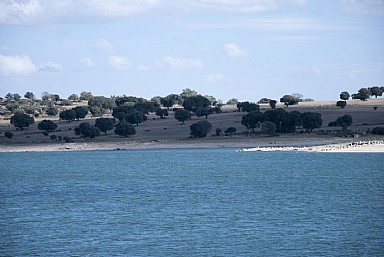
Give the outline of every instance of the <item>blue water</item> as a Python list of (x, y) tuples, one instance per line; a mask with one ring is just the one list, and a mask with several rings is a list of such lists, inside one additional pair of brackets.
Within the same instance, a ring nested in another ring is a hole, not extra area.
[(383, 154), (367, 153), (240, 152), (233, 149), (190, 149), (186, 150), (149, 150), (35, 153), (0, 153), (0, 256), (384, 256), (384, 181)]

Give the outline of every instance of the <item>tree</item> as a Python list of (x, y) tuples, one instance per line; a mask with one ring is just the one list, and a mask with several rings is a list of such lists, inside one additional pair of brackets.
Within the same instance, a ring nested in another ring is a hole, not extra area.
[(337, 106), (343, 109), (344, 108), (346, 107), (347, 103), (346, 101), (337, 101), (336, 106)]
[(68, 98), (68, 100), (74, 101), (78, 101), (80, 99), (78, 95), (76, 94), (71, 94)]
[(80, 123), (78, 127), (75, 127), (75, 133), (76, 135), (80, 135), (85, 138), (94, 138), (100, 135), (100, 130), (96, 127), (92, 126), (87, 122), (82, 122), (84, 123)]
[(275, 109), (276, 107), (277, 101), (275, 100), (271, 100), (270, 99), (269, 104), (272, 109)]
[(226, 105), (237, 105), (239, 101), (238, 100), (237, 98), (233, 98), (229, 100), (226, 102)]
[(269, 104), (271, 100), (272, 99), (266, 98), (262, 98), (256, 103), (261, 104)]
[(116, 127), (114, 131), (114, 133), (121, 136), (128, 137), (128, 136), (136, 134), (136, 132), (135, 128), (131, 125), (125, 122), (120, 122)]
[(13, 133), (8, 131), (4, 133), (4, 136), (10, 139), (13, 137)]
[(138, 127), (140, 122), (141, 123), (147, 120), (147, 118), (144, 113), (143, 113), (139, 111), (132, 111), (128, 113), (125, 118), (126, 121), (132, 124), (136, 124)]
[(340, 93), (340, 99), (345, 101), (348, 100), (349, 100), (350, 96), (350, 94), (346, 91), (344, 91)]
[(73, 109), (75, 111), (76, 115), (76, 119), (79, 120), (85, 118), (88, 113), (88, 108), (85, 106), (78, 106)]
[(16, 92), (13, 96), (13, 98), (15, 101), (19, 101), (21, 98), (22, 97), (18, 94)]
[(111, 110), (115, 107), (116, 107), (116, 104), (114, 100), (110, 98), (107, 98), (103, 96), (95, 96), (88, 100), (88, 107), (90, 108), (94, 106), (96, 106), (102, 109), (106, 109)]
[(195, 123), (190, 126), (190, 135), (195, 138), (197, 137), (199, 138), (206, 137), (207, 133), (208, 134), (212, 127), (211, 123), (206, 120), (202, 120)]
[(241, 102), (237, 104), (238, 111), (247, 112), (258, 111), (259, 109), (259, 105), (254, 103), (251, 103), (247, 101), (245, 102)]
[(190, 119), (191, 117), (191, 115), (189, 111), (185, 110), (177, 110), (175, 113), (175, 117), (180, 123), (181, 121), (183, 125), (185, 121)]
[(76, 113), (74, 109), (69, 109), (71, 110), (67, 110), (60, 112), (59, 117), (61, 118), (59, 119), (66, 120), (69, 122), (70, 122), (76, 119)]
[(183, 106), (185, 110), (195, 112), (199, 108), (205, 108), (209, 107), (211, 103), (210, 102), (208, 99), (200, 95), (195, 95), (197, 96), (191, 96), (184, 99)]
[(152, 102), (146, 101), (148, 102), (140, 102), (135, 104), (135, 107), (134, 105), (135, 110), (139, 111), (145, 114), (149, 114), (149, 112), (154, 112), (161, 106), (155, 103), (156, 102)]
[(302, 124), (303, 128), (312, 132), (314, 128), (320, 128), (322, 124), (322, 120), (321, 115), (320, 113), (306, 112), (304, 113), (302, 113), (301, 116)]
[(26, 92), (24, 96), (27, 100), (28, 99), (33, 100), (35, 97), (33, 93), (31, 92)]
[(197, 96), (199, 94), (196, 91), (188, 88), (184, 89), (183, 89), (181, 94), (180, 95), (182, 99), (185, 99), (189, 97)]
[(225, 135), (227, 135), (231, 136), (236, 133), (237, 129), (234, 127), (229, 127), (224, 131)]
[(35, 113), (36, 110), (35, 109), (33, 106), (24, 106), (23, 109), (26, 114), (31, 114), (31, 115)]
[(360, 88), (362, 89), (359, 89), (358, 93), (352, 95), (352, 98), (355, 99), (359, 99), (363, 101), (365, 101), (370, 98), (371, 93), (369, 89), (365, 88)]
[(280, 102), (285, 104), (286, 108), (287, 107), (290, 105), (294, 105), (299, 104), (297, 103), (301, 100), (291, 95), (284, 95), (281, 99), (280, 97)]
[(258, 111), (254, 111), (242, 116), (241, 124), (247, 127), (247, 129), (252, 129), (253, 132), (255, 132), (255, 128), (259, 126), (259, 124), (265, 120), (264, 114)]
[(276, 124), (272, 122), (268, 121), (264, 121), (261, 125), (261, 128), (262, 132), (263, 132), (271, 136), (274, 136), (276, 132)]
[(156, 110), (156, 115), (160, 117), (162, 119), (164, 119), (164, 116), (168, 116), (169, 114), (167, 109), (163, 109), (159, 108)]
[(98, 117), (102, 115), (103, 113), (103, 109), (97, 106), (93, 106), (89, 108), (91, 113), (93, 117)]
[(376, 96), (374, 97), (377, 98), (377, 96), (382, 96), (382, 92), (383, 93), (380, 87), (376, 86), (374, 86), (367, 89), (370, 91), (370, 95), (372, 96)]
[(13, 94), (11, 93), (7, 93), (5, 96), (6, 99), (11, 100), (13, 99)]
[(99, 128), (98, 129), (106, 134), (108, 130), (112, 130), (114, 128), (115, 120), (114, 118), (99, 118), (95, 120), (95, 127)]
[(80, 100), (89, 101), (93, 96), (91, 92), (88, 92), (84, 91), (80, 93)]
[(284, 109), (278, 108), (279, 109), (268, 110), (264, 113), (265, 119), (265, 121), (269, 121), (273, 122), (276, 126), (276, 131), (280, 133), (290, 133), (295, 131), (296, 127), (299, 123), (299, 117), (298, 112), (292, 112), (290, 113), (285, 111)]
[(24, 130), (23, 129), (23, 128), (28, 127), (32, 124), (34, 124), (34, 118), (29, 116), (30, 115), (24, 114), (16, 114), (12, 116), (10, 120), (10, 123), (16, 127), (16, 129)]
[(206, 120), (211, 113), (212, 115), (212, 110), (210, 108), (200, 107), (202, 108), (198, 108), (196, 111), (196, 116), (199, 117), (205, 116)]
[(344, 131), (346, 131), (348, 126), (350, 126), (353, 122), (352, 116), (348, 114), (342, 116), (337, 118), (336, 121), (329, 122), (328, 126), (341, 126)]
[(174, 105), (175, 101), (171, 98), (165, 97), (167, 98), (162, 98), (161, 97), (160, 102), (163, 106), (164, 107), (168, 108), (168, 109)]
[(43, 130), (49, 132), (53, 131), (57, 128), (57, 124), (50, 120), (44, 120), (39, 123), (38, 124), (38, 128), (39, 130)]
[(55, 116), (59, 114), (59, 109), (56, 107), (48, 107), (46, 110), (46, 114), (49, 116)]

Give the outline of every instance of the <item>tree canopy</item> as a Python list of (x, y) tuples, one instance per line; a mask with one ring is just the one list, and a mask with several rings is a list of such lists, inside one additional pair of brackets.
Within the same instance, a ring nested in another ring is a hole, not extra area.
[(69, 109), (71, 110), (67, 110), (60, 112), (59, 117), (61, 118), (59, 119), (66, 120), (69, 122), (70, 122), (76, 119), (76, 113), (74, 109)]
[(202, 108), (206, 108), (210, 106), (211, 102), (206, 98), (200, 95), (195, 95), (197, 96), (191, 96), (184, 99), (183, 106), (185, 110), (189, 111), (196, 112), (197, 109)]
[(84, 122), (78, 125), (80, 126), (76, 127), (75, 126), (75, 131), (76, 135), (80, 135), (85, 138), (94, 138), (100, 135), (100, 131), (97, 127), (91, 126), (88, 122)]
[(192, 124), (190, 127), (190, 134), (191, 136), (196, 138), (197, 137), (199, 138), (206, 137), (206, 136), (210, 131), (212, 127), (211, 123), (206, 120), (202, 120)]
[(136, 134), (136, 130), (135, 129), (132, 125), (125, 122), (122, 122), (118, 123), (114, 131), (114, 133), (121, 136), (128, 137), (128, 136)]
[(299, 104), (297, 103), (301, 100), (300, 99), (292, 95), (284, 95), (281, 99), (280, 97), (280, 102), (285, 104), (286, 108), (287, 107), (290, 105), (294, 105)]
[(316, 128), (320, 128), (322, 125), (323, 120), (322, 122), (321, 114), (319, 113), (310, 112), (306, 112), (301, 114), (301, 120), (303, 128), (304, 128), (307, 130), (311, 131)]
[(49, 132), (53, 131), (57, 128), (57, 124), (50, 120), (44, 120), (39, 123), (38, 124), (38, 128), (39, 130), (43, 130)]
[(98, 129), (106, 134), (107, 134), (107, 131), (112, 130), (114, 128), (115, 120), (114, 118), (97, 118), (95, 121), (95, 127), (99, 128)]
[(190, 119), (191, 117), (191, 115), (189, 111), (185, 110), (177, 110), (175, 113), (175, 119), (176, 119), (184, 124), (185, 121)]
[(30, 115), (17, 113), (11, 117), (10, 122), (13, 125), (18, 129), (23, 130), (23, 128), (28, 127), (32, 124), (34, 124), (34, 118), (29, 116)]
[(264, 114), (258, 111), (253, 111), (243, 116), (242, 117), (241, 124), (247, 127), (247, 129), (252, 129), (253, 132), (255, 132), (255, 128), (258, 127), (259, 127), (260, 123), (264, 121), (265, 119), (265, 118)]

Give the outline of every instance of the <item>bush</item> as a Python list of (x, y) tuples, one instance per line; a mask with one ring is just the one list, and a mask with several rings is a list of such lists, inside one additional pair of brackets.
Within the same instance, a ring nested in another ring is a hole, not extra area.
[(56, 107), (50, 107), (46, 109), (46, 114), (49, 116), (55, 116), (59, 114), (59, 109)]
[(219, 128), (216, 128), (215, 134), (216, 136), (220, 136), (222, 132), (223, 131)]
[(75, 128), (75, 131), (76, 135), (80, 135), (86, 138), (94, 138), (100, 135), (100, 131), (97, 127), (91, 126), (88, 122), (84, 122), (80, 124), (79, 125), (79, 126)]
[(190, 135), (195, 138), (197, 137), (201, 138), (206, 136), (208, 134), (212, 127), (211, 123), (206, 120), (202, 120), (191, 125), (190, 128)]
[(13, 137), (13, 133), (12, 132), (8, 132), (8, 131), (4, 133), (4, 136), (8, 138), (12, 138)]
[(52, 140), (56, 140), (57, 138), (57, 136), (55, 135), (50, 135), (50, 139)]
[(45, 131), (43, 133), (44, 136), (48, 136), (49, 134), (49, 132)]
[(377, 135), (384, 135), (384, 127), (376, 127), (372, 129), (371, 133)]
[(50, 120), (45, 120), (41, 121), (38, 125), (38, 129), (40, 130), (44, 130), (48, 132), (53, 131), (57, 128), (57, 124)]
[(73, 142), (72, 141), (72, 139), (70, 137), (66, 136), (64, 136), (63, 139), (64, 142), (67, 143)]
[(230, 135), (230, 136), (236, 133), (237, 129), (233, 127), (230, 127), (225, 130), (225, 135)]
[(135, 129), (132, 125), (125, 122), (119, 122), (121, 123), (117, 124), (116, 129), (115, 128), (114, 133), (121, 136), (128, 137), (128, 136), (136, 134), (136, 130)]

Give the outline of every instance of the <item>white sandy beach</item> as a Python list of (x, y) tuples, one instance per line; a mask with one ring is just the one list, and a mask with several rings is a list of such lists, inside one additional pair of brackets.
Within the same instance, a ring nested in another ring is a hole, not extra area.
[(328, 141), (321, 140), (317, 141), (301, 142), (294, 142), (284, 141), (273, 144), (271, 143), (267, 144), (262, 142), (238, 140), (192, 140), (166, 141), (136, 142), (95, 142), (77, 143), (55, 144), (31, 144), (9, 145), (0, 145), (0, 152), (42, 152), (65, 151), (84, 151), (107, 150), (159, 149), (175, 149), (198, 148), (238, 148), (245, 152), (258, 151), (296, 151), (319, 152), (369, 152), (384, 153), (384, 140), (340, 142), (335, 143)]

